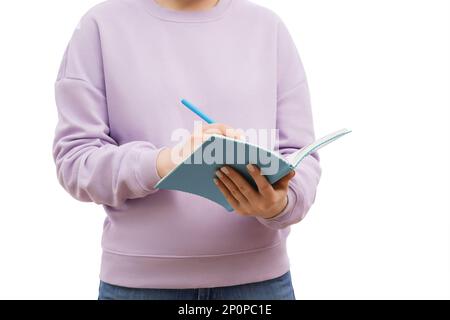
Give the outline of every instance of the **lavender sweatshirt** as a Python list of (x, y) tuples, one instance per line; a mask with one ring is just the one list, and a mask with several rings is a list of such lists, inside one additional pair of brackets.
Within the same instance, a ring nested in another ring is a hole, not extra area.
[(245, 0), (221, 0), (215, 8), (203, 11), (176, 11), (161, 7), (152, 0), (110, 0), (94, 7), (81, 20), (66, 50), (56, 82), (56, 100), (59, 117), (55, 135), (53, 151), (60, 183), (76, 199), (101, 204), (106, 212), (102, 241), (103, 254), (100, 279), (111, 284), (140, 288), (196, 288), (234, 285), (266, 280), (282, 275), (290, 269), (285, 245), (290, 225), (300, 221), (313, 203), (320, 174), (318, 158), (316, 153), (303, 161), (289, 187), (288, 206), (278, 217), (271, 219), (244, 217), (228, 212), (217, 204), (188, 193), (153, 189), (159, 178), (156, 168), (157, 155), (163, 148), (172, 146), (171, 133), (178, 128), (193, 129), (194, 115), (180, 106), (179, 99), (187, 98), (201, 105), (205, 112), (221, 122), (242, 129), (254, 128), (279, 129), (279, 149), (282, 154), (288, 154), (314, 140), (314, 135), (308, 88), (303, 67), (291, 37), (280, 19), (270, 11)]

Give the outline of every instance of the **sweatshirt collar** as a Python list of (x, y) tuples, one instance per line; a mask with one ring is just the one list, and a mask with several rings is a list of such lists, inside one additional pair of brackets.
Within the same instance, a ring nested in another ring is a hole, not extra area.
[(217, 20), (221, 18), (227, 11), (231, 6), (231, 5), (234, 0), (220, 0), (217, 5), (212, 8), (204, 10), (194, 11), (190, 11), (176, 10), (164, 7), (160, 5), (154, 0), (141, 0), (146, 7), (150, 14), (154, 16), (163, 20), (177, 22), (205, 22)]

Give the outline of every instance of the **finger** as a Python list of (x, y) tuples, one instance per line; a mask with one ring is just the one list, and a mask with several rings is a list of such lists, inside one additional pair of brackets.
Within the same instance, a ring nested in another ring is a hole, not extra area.
[(225, 186), (230, 192), (237, 201), (242, 205), (247, 205), (248, 201), (247, 199), (238, 188), (222, 171), (218, 170), (216, 173), (216, 175), (219, 179)]
[(240, 173), (234, 169), (226, 166), (221, 168), (221, 170), (232, 182), (237, 188), (240, 192), (249, 202), (253, 202), (257, 201), (258, 195), (258, 194), (254, 189)]
[(261, 174), (261, 170), (256, 166), (252, 164), (248, 164), (250, 165), (247, 165), (247, 170), (254, 180), (258, 188), (259, 193), (264, 196), (267, 196), (274, 192), (274, 190), (272, 186), (269, 182), (266, 177)]
[(209, 128), (205, 130), (203, 130), (200, 132), (194, 132), (191, 136), (191, 140), (195, 142), (202, 142), (206, 141), (209, 137), (215, 134), (220, 135), (222, 135), (222, 131), (216, 128)]
[(202, 138), (202, 142), (209, 140), (213, 135), (222, 135), (220, 130), (215, 129), (210, 129), (206, 131), (203, 134)]
[(294, 176), (295, 176), (295, 171), (293, 170), (289, 172), (290, 173), (275, 183), (275, 189), (279, 189), (284, 190), (288, 189), (289, 183)]
[(183, 148), (182, 151), (183, 157), (185, 157), (189, 155), (195, 149), (200, 145), (203, 143), (203, 137), (201, 136), (195, 135), (191, 135), (190, 139), (189, 140)]
[(217, 135), (218, 134), (235, 139), (240, 140), (245, 140), (245, 134), (243, 130), (241, 129), (235, 129), (228, 125), (220, 123), (215, 123), (213, 124), (209, 124), (203, 125), (203, 132), (213, 130), (217, 131)]
[(224, 184), (223, 182), (216, 178), (212, 179), (218, 188), (222, 193), (227, 201), (233, 208), (233, 209), (238, 210), (239, 206), (239, 203), (229, 190), (227, 188)]
[(209, 135), (216, 134), (220, 135), (222, 134), (221, 130), (220, 130), (216, 128), (210, 128), (208, 129), (203, 131), (203, 135)]
[(226, 136), (233, 138), (233, 139), (245, 141), (245, 132), (241, 129), (236, 129), (232, 128), (230, 129), (226, 129)]
[(227, 130), (227, 129), (230, 130), (234, 129), (230, 126), (225, 124), (219, 123), (215, 123), (213, 124), (208, 124), (203, 126), (203, 132), (208, 131), (206, 130), (214, 129), (219, 131), (221, 135), (222, 135), (226, 136)]

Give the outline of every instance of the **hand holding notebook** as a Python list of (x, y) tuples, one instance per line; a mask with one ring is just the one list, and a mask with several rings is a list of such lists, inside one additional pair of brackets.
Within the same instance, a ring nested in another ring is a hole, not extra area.
[[(255, 182), (248, 172), (247, 165), (251, 163), (259, 167), (269, 182), (274, 184), (300, 165), (304, 158), (326, 145), (351, 132), (350, 130), (342, 129), (317, 140), (291, 154), (285, 158), (277, 152), (240, 140), (218, 135), (212, 135), (161, 180), (156, 184), (155, 188), (162, 189), (177, 190), (192, 193), (204, 197), (221, 205), (229, 211), (233, 210), (232, 206), (228, 203), (224, 196), (214, 183), (216, 172), (223, 166), (229, 166), (241, 174), (252, 186), (256, 187)], [(182, 103), (209, 123), (214, 123), (211, 119), (207, 117), (193, 105), (184, 100)]]

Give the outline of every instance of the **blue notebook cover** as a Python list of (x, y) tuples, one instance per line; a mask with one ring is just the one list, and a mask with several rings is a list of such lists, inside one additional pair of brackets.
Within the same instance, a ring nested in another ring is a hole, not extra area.
[(201, 145), (190, 155), (155, 185), (155, 188), (162, 189), (183, 191), (201, 196), (219, 204), (229, 211), (233, 210), (213, 181), (215, 176), (215, 172), (225, 165), (232, 167), (243, 175), (249, 183), (256, 187), (255, 183), (247, 171), (246, 165), (250, 163), (254, 164), (261, 168), (261, 171), (272, 185), (298, 166), (305, 157), (331, 142), (351, 132), (350, 130), (343, 129), (324, 137), (285, 157), (276, 152), (242, 141), (218, 135), (213, 135)]

